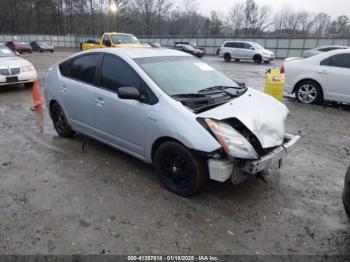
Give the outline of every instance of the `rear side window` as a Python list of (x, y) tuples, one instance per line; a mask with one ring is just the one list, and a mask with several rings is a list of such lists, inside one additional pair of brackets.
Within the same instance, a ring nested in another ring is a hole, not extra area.
[(350, 54), (337, 54), (322, 61), (321, 64), (321, 65), (326, 66), (338, 67), (343, 68), (349, 68), (350, 70)]
[(243, 43), (237, 42), (229, 42), (227, 43), (226, 43), (224, 47), (237, 48), (243, 48)]
[(69, 66), (71, 62), (71, 60), (68, 60), (64, 62), (59, 65), (59, 69), (61, 74), (62, 75), (66, 77), (68, 77), (69, 70)]
[(98, 65), (99, 65), (100, 56), (97, 54), (89, 54), (91, 55), (86, 55), (75, 58), (71, 63), (68, 75), (67, 76), (74, 79), (90, 84), (95, 85), (97, 84), (97, 77), (96, 77)]
[(141, 79), (138, 75), (132, 68), (119, 58), (109, 55), (105, 55), (103, 61), (101, 72), (101, 87), (105, 88), (112, 91), (117, 91), (121, 87), (134, 87), (139, 89), (142, 94), (141, 85)]

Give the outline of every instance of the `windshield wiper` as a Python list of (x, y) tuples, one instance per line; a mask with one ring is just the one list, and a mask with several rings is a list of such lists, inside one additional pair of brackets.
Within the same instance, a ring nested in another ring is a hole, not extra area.
[(240, 86), (232, 86), (218, 85), (220, 86), (215, 86), (203, 89), (197, 92), (200, 93), (207, 93), (213, 91), (222, 91), (220, 92), (230, 89), (232, 89), (239, 90), (243, 88)]
[(205, 94), (195, 93), (188, 93), (186, 94), (180, 94), (174, 95), (171, 97), (182, 98), (203, 98), (207, 96)]

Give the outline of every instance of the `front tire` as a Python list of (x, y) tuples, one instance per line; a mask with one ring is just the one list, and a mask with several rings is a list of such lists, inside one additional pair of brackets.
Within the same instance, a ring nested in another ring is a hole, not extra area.
[(259, 55), (255, 55), (253, 59), (254, 63), (259, 64), (261, 64), (262, 60), (262, 57)]
[(308, 81), (304, 81), (299, 84), (298, 85), (295, 92), (298, 102), (305, 104), (316, 104), (321, 103), (323, 99), (322, 96), (322, 90), (318, 83), (312, 81), (306, 80)]
[(230, 62), (232, 58), (230, 54), (229, 53), (225, 53), (224, 55), (224, 59), (226, 62)]
[(199, 191), (207, 182), (207, 175), (205, 167), (205, 162), (182, 145), (174, 142), (164, 142), (156, 151), (154, 157), (154, 164), (156, 172), (161, 182), (165, 188), (174, 193), (184, 197), (190, 197)]
[(51, 116), (53, 123), (55, 129), (58, 135), (62, 137), (68, 138), (73, 136), (74, 134), (74, 132), (69, 125), (67, 121), (67, 119), (62, 108), (61, 107), (58, 103), (54, 103), (51, 107), (50, 113), (51, 111)]

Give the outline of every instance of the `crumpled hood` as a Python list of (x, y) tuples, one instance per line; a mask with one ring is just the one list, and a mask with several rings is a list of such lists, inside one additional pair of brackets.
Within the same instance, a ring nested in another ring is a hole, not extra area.
[(17, 67), (22, 67), (31, 65), (31, 63), (24, 59), (16, 56), (12, 57), (0, 57), (0, 68), (5, 68), (12, 67), (10, 68)]
[(230, 102), (218, 107), (200, 114), (197, 116), (204, 118), (210, 118), (218, 120), (223, 120), (231, 118), (236, 118), (242, 122), (259, 140), (263, 148), (268, 148), (283, 145), (287, 117), (289, 113), (287, 107), (275, 99), (259, 91), (249, 88), (245, 94), (235, 99)]

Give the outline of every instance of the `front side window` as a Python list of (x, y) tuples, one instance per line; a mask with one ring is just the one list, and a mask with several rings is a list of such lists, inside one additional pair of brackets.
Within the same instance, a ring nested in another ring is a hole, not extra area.
[(350, 54), (337, 54), (326, 59), (321, 62), (321, 65), (326, 66), (336, 67), (345, 68), (349, 68), (350, 70)]
[(195, 58), (191, 57), (155, 57), (151, 58), (145, 58), (135, 59), (136, 63), (153, 79), (162, 90), (170, 96), (174, 96), (182, 94), (191, 94), (196, 93), (203, 89), (215, 86), (227, 86), (238, 87), (237, 82), (219, 72), (210, 66)]
[(101, 72), (101, 87), (115, 92), (121, 87), (133, 87), (138, 88), (141, 92), (141, 80), (137, 73), (132, 69), (125, 62), (118, 58), (113, 56), (105, 55), (103, 61)]
[(100, 55), (96, 54), (89, 54), (91, 55), (86, 55), (75, 58), (71, 63), (69, 72), (68, 77), (84, 82), (90, 84), (95, 85), (97, 84), (96, 77), (97, 70), (100, 58)]
[(247, 43), (243, 43), (243, 48), (246, 49), (250, 49), (252, 46), (251, 45)]

